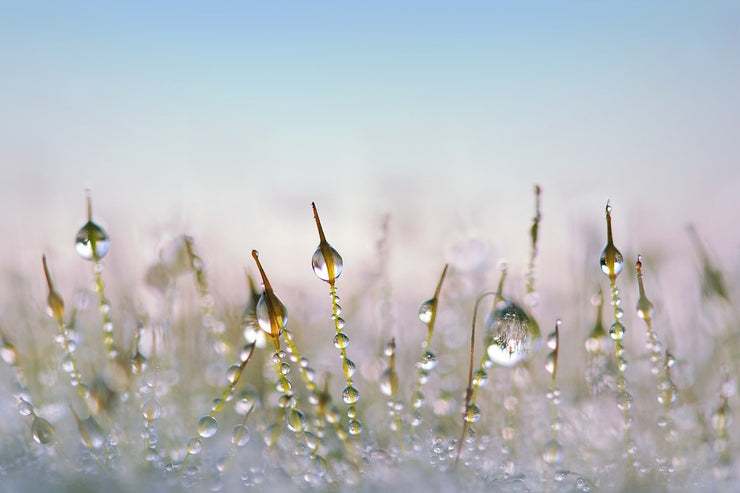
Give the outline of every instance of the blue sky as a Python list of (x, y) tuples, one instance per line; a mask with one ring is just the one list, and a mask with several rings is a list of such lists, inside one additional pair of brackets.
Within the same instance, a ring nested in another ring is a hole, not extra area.
[(634, 233), (630, 248), (647, 239), (682, 238), (685, 222), (698, 222), (723, 256), (737, 260), (738, 231), (724, 222), (740, 184), (738, 130), (740, 126), (740, 5), (730, 1), (622, 2), (617, 5), (582, 2), (4, 2), (0, 19), (0, 171), (0, 203), (4, 211), (0, 231), (22, 243), (22, 266), (35, 266), (40, 250), (62, 251), (58, 238), (72, 236), (84, 214), (83, 189), (92, 188), (97, 213), (107, 219), (110, 231), (132, 240), (131, 252), (153, 252), (161, 230), (199, 234), (211, 252), (225, 249), (224, 262), (247, 264), (250, 248), (272, 249), (281, 258), (297, 236), (312, 250), (314, 241), (309, 205), (313, 199), (350, 255), (372, 255), (379, 214), (391, 211), (398, 220), (399, 249), (407, 248), (437, 265), (449, 252), (449, 239), (480, 235), (506, 253), (524, 245), (531, 208), (531, 185), (536, 182), (544, 186), (545, 230), (554, 245), (569, 248), (566, 237), (582, 223), (601, 226), (603, 203), (611, 197), (620, 234)]

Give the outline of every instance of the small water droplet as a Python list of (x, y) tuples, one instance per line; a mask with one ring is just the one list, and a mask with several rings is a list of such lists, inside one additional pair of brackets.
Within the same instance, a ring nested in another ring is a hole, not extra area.
[(480, 417), (480, 410), (477, 405), (471, 404), (467, 409), (464, 415), (464, 420), (470, 423), (474, 423), (478, 421)]
[(419, 318), (423, 323), (428, 324), (431, 322), (434, 307), (436, 300), (433, 298), (422, 303), (419, 309), (418, 314)]
[(615, 323), (611, 325), (609, 333), (611, 338), (616, 341), (617, 340), (621, 340), (624, 336), (626, 329), (623, 324), (619, 322), (615, 322)]
[(197, 438), (192, 438), (192, 439), (188, 441), (187, 448), (187, 450), (188, 454), (192, 455), (196, 455), (200, 453), (201, 449), (201, 441)]
[(387, 368), (381, 375), (379, 382), (381, 392), (385, 395), (390, 397), (396, 395), (398, 388), (398, 374), (393, 369)]
[(250, 436), (248, 428), (242, 424), (238, 424), (233, 428), (231, 441), (235, 446), (241, 447), (247, 444), (249, 440)]
[(547, 372), (551, 375), (553, 375), (555, 371), (555, 366), (556, 360), (555, 353), (552, 352), (547, 354), (545, 362), (545, 368)]
[(548, 464), (551, 465), (557, 464), (561, 462), (563, 457), (563, 449), (561, 445), (558, 441), (554, 439), (550, 439), (545, 444), (544, 449), (542, 455), (543, 460)]
[(33, 439), (40, 444), (49, 444), (53, 440), (55, 433), (55, 428), (50, 422), (43, 418), (36, 416), (33, 421), (31, 429)]
[(438, 364), (438, 360), (435, 354), (430, 351), (426, 351), (422, 357), (420, 364), (421, 368), (425, 371), (430, 371), (434, 369)]
[(343, 401), (347, 404), (354, 404), (358, 401), (360, 396), (359, 391), (355, 387), (351, 386), (347, 386), (343, 391), (342, 396)]
[(198, 427), (197, 431), (200, 436), (204, 438), (210, 438), (216, 434), (218, 428), (218, 424), (215, 418), (211, 416), (205, 416), (200, 419), (198, 423)]
[(348, 424), (348, 431), (350, 434), (355, 436), (360, 434), (362, 430), (362, 426), (360, 422), (358, 420), (352, 419)]
[(159, 402), (156, 398), (152, 397), (145, 401), (142, 407), (142, 414), (144, 418), (148, 421), (152, 421), (158, 418), (161, 414), (161, 406)]
[(28, 402), (22, 399), (18, 406), (19, 412), (22, 416), (28, 416), (32, 414), (33, 412), (33, 406)]
[(295, 409), (291, 409), (288, 414), (287, 419), (287, 425), (290, 430), (296, 433), (300, 432), (305, 430), (305, 418), (303, 414), (299, 411)]
[(333, 339), (334, 344), (337, 349), (343, 349), (348, 347), (349, 343), (349, 337), (345, 334), (342, 332), (338, 332), (334, 337), (334, 341)]
[(344, 373), (350, 377), (354, 375), (356, 371), (356, 367), (353, 361), (347, 358), (346, 357), (343, 361), (343, 369)]
[(620, 410), (626, 410), (631, 409), (633, 402), (633, 397), (629, 392), (625, 391), (620, 391), (617, 395), (617, 405)]
[(482, 369), (475, 370), (473, 377), (473, 385), (477, 387), (481, 387), (485, 385), (488, 379), (488, 375), (486, 371)]
[(413, 396), (412, 401), (412, 406), (417, 409), (422, 408), (425, 402), (425, 398), (424, 394), (420, 391), (416, 391)]

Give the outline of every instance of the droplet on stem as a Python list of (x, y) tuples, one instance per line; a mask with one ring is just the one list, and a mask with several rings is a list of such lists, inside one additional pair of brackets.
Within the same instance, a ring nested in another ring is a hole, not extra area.
[(259, 326), (266, 334), (270, 336), (277, 350), (280, 350), (279, 337), (287, 324), (288, 318), (287, 308), (274, 293), (263, 268), (259, 260), (259, 254), (256, 250), (252, 250), (252, 256), (256, 263), (262, 279), (264, 287), (264, 291), (257, 304), (256, 309), (257, 322)]
[(600, 264), (602, 272), (609, 277), (611, 282), (615, 282), (616, 278), (621, 272), (624, 266), (623, 256), (614, 245), (613, 240), (611, 217), (611, 205), (607, 201), (606, 210), (607, 236), (607, 244), (602, 253), (600, 259)]
[(326, 240), (315, 204), (312, 201), (312, 207), (320, 239), (320, 242), (312, 257), (312, 267), (314, 272), (318, 278), (332, 284), (340, 276), (343, 269), (343, 261), (341, 256)]
[(110, 240), (108, 235), (102, 227), (92, 221), (92, 211), (91, 198), (88, 192), (87, 199), (88, 222), (78, 231), (75, 242), (76, 252), (85, 259), (97, 261), (101, 259), (108, 253), (110, 245)]

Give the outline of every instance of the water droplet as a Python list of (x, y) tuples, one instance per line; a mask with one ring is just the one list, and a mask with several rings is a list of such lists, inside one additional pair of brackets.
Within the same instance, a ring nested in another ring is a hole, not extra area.
[(9, 342), (2, 336), (2, 347), (0, 347), (0, 358), (7, 364), (12, 366), (17, 363), (18, 356), (18, 352), (14, 345)]
[(362, 430), (362, 426), (360, 422), (354, 419), (352, 419), (348, 424), (348, 431), (350, 434), (355, 436), (360, 434)]
[(33, 406), (28, 402), (22, 399), (18, 406), (19, 412), (22, 416), (28, 416), (32, 414), (33, 414)]
[(625, 391), (620, 391), (617, 395), (617, 405), (620, 410), (626, 410), (631, 409), (633, 402), (633, 397), (629, 392)]
[(145, 401), (142, 407), (142, 414), (144, 418), (148, 421), (152, 421), (158, 418), (161, 414), (161, 406), (159, 402), (156, 398), (152, 397)]
[(77, 253), (83, 258), (87, 260), (100, 260), (108, 253), (110, 245), (110, 240), (106, 232), (97, 224), (90, 220), (80, 229), (76, 236), (75, 245)]
[(475, 370), (473, 377), (473, 385), (477, 387), (481, 387), (485, 385), (488, 379), (488, 375), (486, 371), (482, 369)]
[(626, 329), (623, 324), (619, 322), (615, 322), (615, 323), (611, 325), (609, 333), (611, 338), (616, 341), (617, 340), (621, 340), (624, 336)]
[(216, 434), (218, 428), (218, 424), (215, 418), (211, 416), (205, 416), (200, 419), (198, 423), (198, 427), (197, 431), (200, 436), (204, 438), (210, 438)]
[(554, 352), (552, 352), (547, 354), (545, 362), (545, 368), (547, 372), (551, 375), (554, 375), (556, 362), (556, 357)]
[(33, 421), (31, 429), (33, 439), (40, 444), (49, 444), (53, 440), (55, 433), (55, 428), (50, 422), (43, 418), (36, 416)]
[(359, 391), (355, 387), (351, 386), (347, 386), (343, 391), (342, 396), (343, 401), (347, 404), (354, 404), (358, 401), (360, 396)]
[(305, 430), (305, 418), (303, 414), (299, 411), (295, 409), (291, 409), (288, 414), (287, 419), (287, 425), (290, 430), (297, 433)]
[(425, 398), (424, 394), (420, 391), (416, 391), (413, 396), (412, 401), (412, 406), (417, 409), (422, 408), (425, 402)]
[(561, 462), (563, 457), (563, 449), (559, 442), (554, 439), (550, 439), (545, 444), (544, 449), (542, 455), (543, 460), (549, 465), (553, 465)]
[(390, 397), (396, 395), (398, 388), (398, 374), (393, 369), (387, 368), (381, 375), (379, 382), (381, 392), (385, 395)]
[(235, 446), (241, 447), (247, 444), (249, 440), (250, 436), (248, 428), (242, 424), (238, 424), (233, 428), (231, 441)]
[(495, 309), (489, 319), (489, 330), (492, 334), (487, 351), (488, 358), (495, 363), (504, 366), (513, 366), (529, 358), (539, 346), (540, 340), (540, 333), (538, 323), (518, 305), (512, 302), (508, 302)]
[(419, 318), (423, 323), (428, 324), (431, 322), (433, 312), (436, 301), (436, 299), (432, 298), (422, 303), (419, 309), (418, 314)]
[(350, 377), (354, 375), (356, 371), (356, 367), (353, 361), (347, 358), (346, 357), (343, 361), (343, 370), (345, 374), (346, 375)]
[(340, 275), (343, 269), (343, 259), (337, 251), (327, 243), (322, 243), (316, 249), (312, 257), (312, 267), (315, 274), (318, 278), (327, 282), (334, 282)]
[(257, 322), (260, 328), (268, 335), (274, 338), (278, 337), (286, 326), (288, 321), (288, 312), (286, 307), (277, 296), (272, 293), (265, 292), (259, 299), (256, 308)]
[(471, 404), (467, 409), (464, 415), (464, 420), (470, 423), (474, 423), (478, 421), (480, 417), (480, 410), (477, 405)]
[(622, 255), (613, 244), (609, 243), (602, 252), (600, 259), (600, 264), (602, 272), (608, 276), (616, 278), (621, 272), (624, 266), (624, 260)]
[(100, 427), (96, 420), (91, 416), (83, 420), (78, 419), (76, 415), (75, 416), (77, 422), (81, 440), (84, 445), (91, 449), (99, 449), (103, 446), (104, 440), (104, 436)]
[(349, 343), (349, 337), (345, 334), (342, 332), (338, 332), (334, 337), (334, 344), (337, 349), (343, 349), (348, 347)]
[(678, 390), (677, 388), (670, 379), (663, 379), (660, 383), (658, 396), (657, 398), (659, 403), (664, 404), (672, 404), (676, 402), (678, 398)]
[(193, 455), (197, 455), (201, 450), (201, 441), (197, 438), (192, 438), (192, 439), (188, 441), (187, 448), (187, 450), (188, 454)]
[(430, 351), (426, 351), (421, 360), (420, 363), (421, 368), (425, 371), (430, 371), (434, 369), (438, 364), (438, 360), (435, 354)]

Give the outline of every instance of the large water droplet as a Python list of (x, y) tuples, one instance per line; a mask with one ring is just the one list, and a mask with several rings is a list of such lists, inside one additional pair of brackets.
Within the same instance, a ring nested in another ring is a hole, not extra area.
[(110, 240), (106, 232), (98, 225), (92, 221), (88, 221), (77, 233), (75, 245), (77, 253), (83, 258), (87, 260), (97, 260), (101, 259), (108, 253), (110, 245)]
[(100, 427), (96, 420), (91, 416), (83, 420), (79, 420), (77, 422), (81, 440), (84, 445), (91, 449), (99, 449), (103, 446), (104, 440), (104, 436)]
[[(256, 308), (257, 321), (260, 328), (267, 334), (275, 338), (282, 334), (283, 329), (286, 327), (288, 320), (288, 312), (286, 307), (274, 293), (264, 293), (259, 299)], [(272, 310), (268, 310), (268, 303), (265, 296), (269, 297)]]
[(156, 398), (153, 397), (148, 399), (144, 403), (142, 407), (142, 413), (144, 418), (148, 421), (152, 421), (158, 418), (161, 414), (161, 405)]
[(621, 272), (624, 266), (624, 261), (622, 255), (613, 244), (609, 243), (604, 249), (600, 258), (600, 265), (603, 273), (608, 276), (616, 278)]
[(542, 456), (543, 459), (547, 464), (552, 465), (556, 464), (562, 461), (563, 455), (563, 449), (561, 445), (558, 441), (554, 439), (550, 439), (545, 444)]
[(319, 279), (329, 282), (332, 282), (339, 277), (343, 269), (343, 260), (339, 253), (332, 247), (329, 244), (325, 243), (317, 248), (312, 257), (312, 267), (315, 274)]
[(51, 423), (43, 418), (36, 416), (33, 421), (31, 429), (33, 438), (38, 444), (49, 444), (53, 440), (55, 433), (55, 429)]
[(492, 335), (487, 351), (488, 358), (495, 363), (505, 366), (513, 366), (529, 358), (539, 346), (540, 340), (540, 331), (537, 322), (519, 306), (511, 301), (495, 309), (490, 318), (489, 329)]
[(626, 329), (620, 322), (616, 322), (610, 326), (610, 337), (614, 340), (621, 340), (624, 336)]
[(303, 414), (299, 411), (295, 409), (291, 409), (288, 414), (287, 419), (287, 425), (290, 430), (296, 433), (300, 432), (305, 430), (305, 418)]
[(210, 438), (216, 434), (218, 428), (218, 424), (215, 418), (211, 416), (204, 416), (199, 420), (198, 427), (197, 431), (200, 436), (204, 438)]
[(188, 442), (187, 446), (187, 450), (188, 454), (193, 455), (197, 455), (201, 450), (201, 442), (198, 438), (193, 438)]
[(334, 337), (334, 341), (333, 339), (334, 344), (337, 349), (343, 349), (349, 346), (349, 337), (345, 334), (342, 332), (338, 332)]

